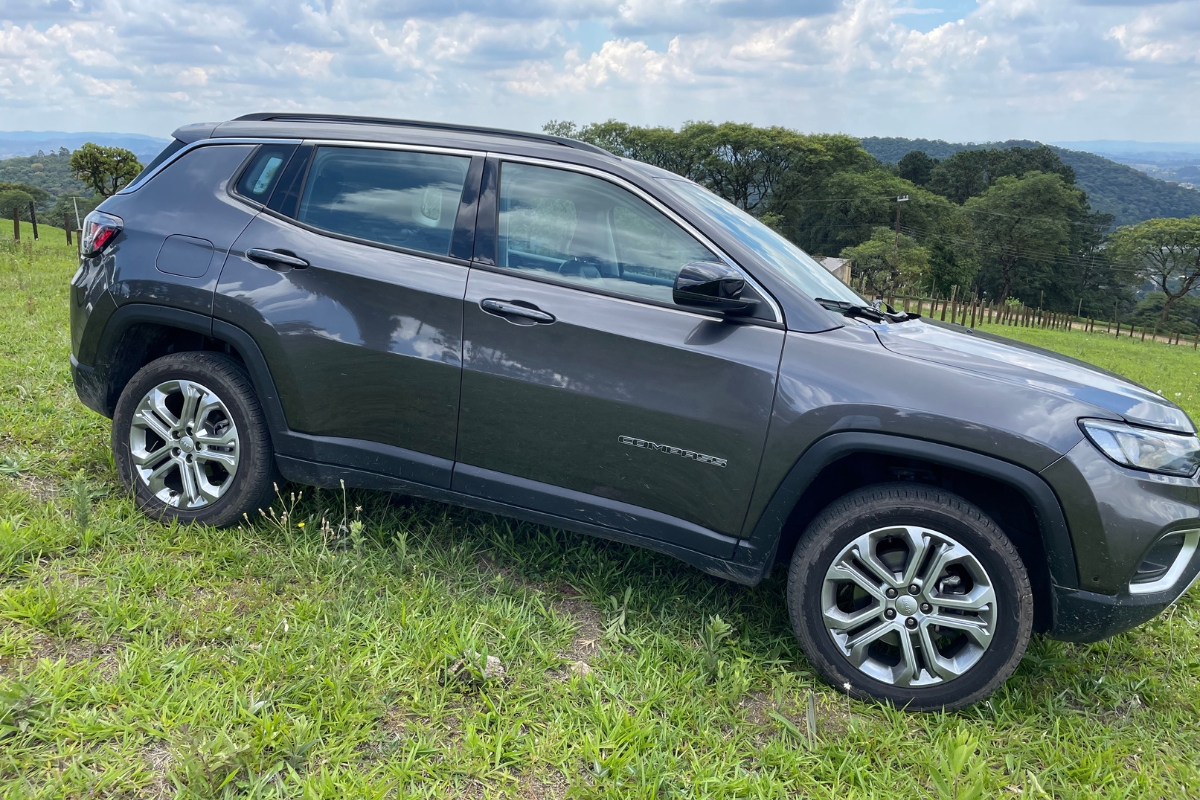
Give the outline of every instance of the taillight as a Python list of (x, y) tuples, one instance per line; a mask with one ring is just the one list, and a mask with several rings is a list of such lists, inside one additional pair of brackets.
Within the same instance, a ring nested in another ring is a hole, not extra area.
[(99, 254), (123, 228), (123, 220), (111, 214), (94, 210), (84, 219), (81, 249), (84, 257), (92, 257)]

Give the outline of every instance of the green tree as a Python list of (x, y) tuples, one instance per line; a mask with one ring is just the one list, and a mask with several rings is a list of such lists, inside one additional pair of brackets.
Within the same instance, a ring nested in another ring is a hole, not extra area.
[(1178, 299), (1187, 295), (1200, 283), (1200, 215), (1182, 219), (1153, 219), (1117, 229), (1110, 238), (1110, 246), (1116, 259), (1125, 262), (1141, 276), (1152, 282), (1165, 297), (1156, 330), (1166, 326), (1172, 306)]
[(1000, 149), (963, 150), (940, 162), (932, 169), (927, 188), (959, 204), (965, 203), (969, 198), (981, 195), (1003, 177), (1022, 177), (1033, 172), (1058, 174), (1068, 186), (1074, 184), (1075, 178), (1073, 170), (1064, 164), (1058, 154), (1044, 144), (1033, 148), (1015, 147)]
[(135, 154), (125, 148), (102, 146), (88, 142), (71, 154), (70, 167), (75, 176), (98, 194), (105, 197), (114, 194), (136, 177), (142, 168)]
[(32, 202), (38, 214), (42, 215), (48, 206), (52, 196), (46, 191), (36, 186), (21, 182), (0, 182), (0, 217), (11, 221), (13, 208), (18, 208), (21, 219), (26, 221), (30, 219), (29, 207)]
[(963, 207), (973, 223), (975, 245), (981, 266), (978, 287), (990, 292), (1002, 304), (1011, 295), (1033, 292), (1044, 287), (1056, 266), (1069, 259), (1073, 221), (1083, 213), (1085, 198), (1082, 192), (1066, 184), (1060, 175), (1034, 172), (1022, 178), (1001, 177), (980, 196), (969, 199)]
[[(915, 238), (930, 254), (930, 287), (945, 294), (954, 285), (967, 285), (974, 277), (977, 267), (973, 254), (970, 222), (961, 209), (946, 199), (924, 190), (884, 169), (876, 167), (860, 171), (850, 170), (839, 171), (826, 178), (800, 202), (790, 208), (782, 229), (787, 236), (809, 252), (831, 254), (867, 241), (876, 227), (894, 227), (899, 204), (901, 232)], [(897, 198), (904, 196), (910, 200), (898, 204)]]
[(11, 221), (14, 207), (18, 212), (21, 220), (29, 220), (29, 205), (35, 200), (31, 194), (19, 188), (5, 188), (13, 185), (8, 184), (0, 187), (0, 219)]
[(930, 264), (929, 251), (907, 235), (896, 235), (893, 231), (883, 227), (873, 229), (871, 238), (856, 246), (844, 248), (839, 257), (852, 261), (852, 274), (864, 277), (870, 289), (879, 294), (888, 294), (904, 286), (919, 282), (929, 270)]
[(1170, 306), (1169, 315), (1164, 323), (1162, 316), (1163, 309), (1166, 307), (1167, 295), (1160, 292), (1153, 292), (1144, 297), (1126, 317), (1130, 324), (1137, 327), (1149, 327), (1154, 326), (1156, 331), (1194, 335), (1200, 328), (1200, 298), (1190, 295), (1180, 297)]
[(897, 165), (897, 174), (902, 178), (909, 181), (918, 186), (924, 187), (930, 182), (934, 168), (939, 162), (922, 151), (914, 150), (902, 157)]

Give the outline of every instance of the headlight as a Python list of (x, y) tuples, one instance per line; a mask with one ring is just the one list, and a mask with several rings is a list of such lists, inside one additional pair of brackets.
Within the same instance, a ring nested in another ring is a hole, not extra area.
[(1200, 467), (1200, 440), (1194, 435), (1176, 434), (1136, 427), (1117, 422), (1089, 419), (1080, 420), (1081, 426), (1092, 443), (1113, 461), (1124, 466), (1147, 471), (1179, 476), (1192, 476)]

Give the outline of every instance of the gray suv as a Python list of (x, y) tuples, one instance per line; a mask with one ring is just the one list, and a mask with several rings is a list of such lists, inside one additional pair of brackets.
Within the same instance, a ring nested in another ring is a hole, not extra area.
[(1077, 361), (866, 302), (779, 234), (692, 182), (579, 142), (543, 135), (409, 121), (312, 115), (254, 114), (223, 123), (187, 126), (141, 175), (87, 218), (83, 257), (71, 291), (72, 372), (84, 404), (111, 419), (115, 465), (141, 508), (155, 517), (227, 527), (272, 501), (275, 481), (386, 490), (453, 503), (662, 551), (714, 575), (753, 586), (782, 564), (789, 568), (786, 596), (793, 631), (811, 662), (836, 688), (914, 709), (954, 709), (979, 701), (1010, 677), (1033, 634), (1090, 642), (1139, 625), (1175, 602), (1200, 572), (1200, 443), (1186, 414), (1151, 391)]

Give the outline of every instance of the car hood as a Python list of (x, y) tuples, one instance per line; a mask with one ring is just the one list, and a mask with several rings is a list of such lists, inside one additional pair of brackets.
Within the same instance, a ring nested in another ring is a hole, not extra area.
[(1122, 377), (1077, 360), (1039, 348), (966, 328), (922, 319), (903, 323), (872, 325), (883, 346), (893, 352), (906, 356), (942, 364), (992, 378), (1019, 383), (1073, 398), (1120, 416), (1130, 423), (1189, 433), (1196, 431), (1193, 423), (1181, 409), (1155, 393)]

